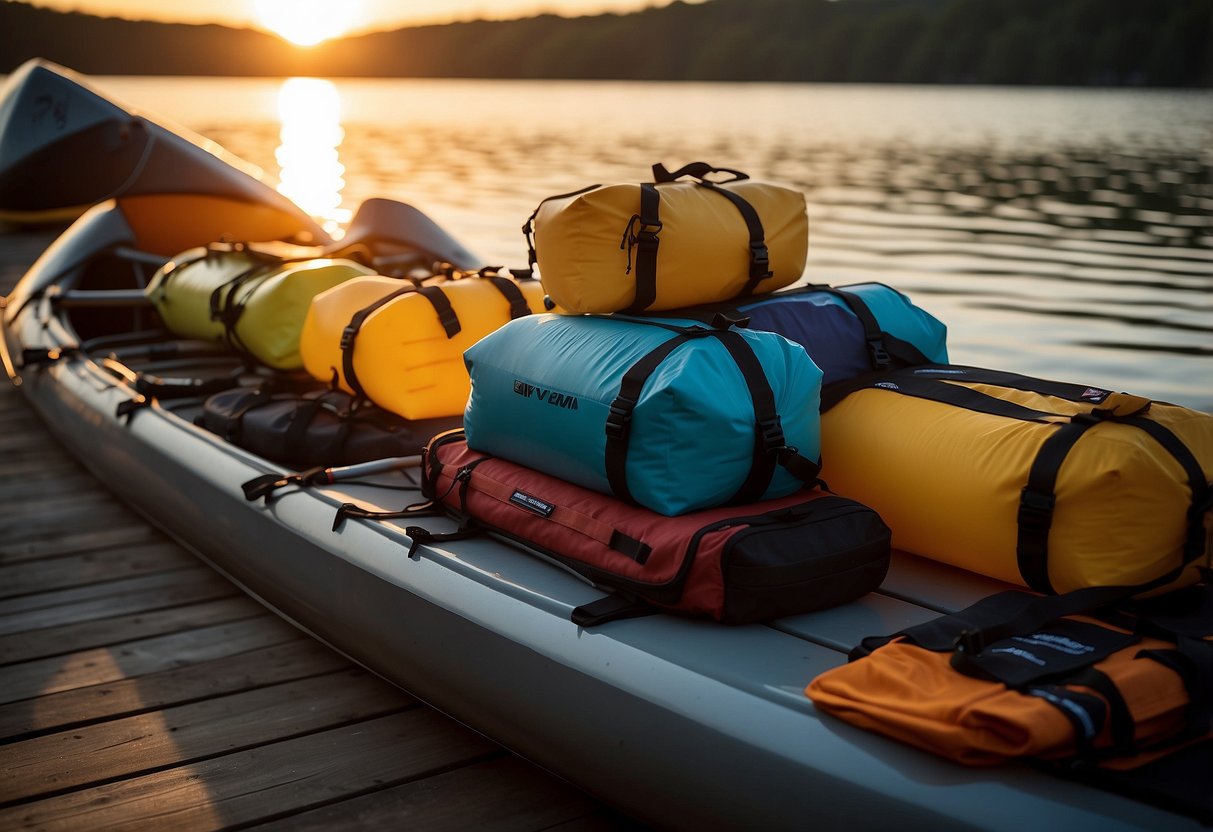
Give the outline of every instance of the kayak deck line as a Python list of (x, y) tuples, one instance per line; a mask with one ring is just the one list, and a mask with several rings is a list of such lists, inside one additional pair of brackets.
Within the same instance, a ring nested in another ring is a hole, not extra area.
[[(171, 821), (175, 827), (232, 826), (275, 820), (324, 826), (354, 821), (365, 828), (387, 828), (401, 822), (472, 827), (508, 817), (515, 828), (537, 830), (573, 821), (604, 828), (629, 828), (631, 822), (377, 677), (273, 615), (113, 497), (54, 441), (15, 387), (0, 383), (0, 441), (5, 461), (0, 496), (8, 510), (0, 517), (0, 738), (5, 747), (0, 773), (0, 829), (144, 826)], [(33, 260), (45, 235), (7, 233), (0, 248), (0, 294), (8, 291)]]

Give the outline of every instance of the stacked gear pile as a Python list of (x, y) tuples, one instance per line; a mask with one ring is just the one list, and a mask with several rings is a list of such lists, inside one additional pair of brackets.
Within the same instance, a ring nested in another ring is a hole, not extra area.
[[(430, 492), (458, 514), (525, 541), (598, 581), (662, 607), (735, 621), (758, 618), (731, 572), (747, 570), (748, 554), (702, 559), (691, 545), (683, 578), (669, 579), (670, 562), (615, 504), (651, 513), (646, 522), (661, 529), (664, 514), (689, 523), (747, 500), (788, 500), (821, 451), (822, 477), (841, 499), (876, 510), (891, 529), (893, 547), (1042, 592), (995, 598), (899, 637), (867, 658), (816, 680), (807, 692), (825, 711), (967, 763), (986, 764), (1014, 757), (1098, 759), (1150, 749), (1164, 771), (1209, 753), (1211, 682), (1208, 585), (1213, 487), (1213, 416), (1100, 388), (948, 364), (944, 326), (887, 286), (785, 288), (804, 263), (787, 230), (799, 226), (788, 196), (737, 174), (722, 184), (704, 180), (716, 169), (697, 163), (671, 175), (658, 165), (653, 185), (595, 187), (543, 201), (525, 228), (547, 294), (581, 318), (545, 316), (507, 326), (466, 353), (474, 384), (462, 435), (429, 447)], [(777, 535), (768, 539), (789, 571), (813, 561)], [(792, 593), (775, 592), (761, 601), (777, 616), (798, 609)], [(1100, 766), (1098, 780), (1122, 789), (1133, 776), (1107, 777), (1110, 769), (1141, 771), (1132, 763)], [(802, 346), (818, 372), (807, 371), (771, 337)], [(845, 599), (822, 589), (838, 575), (804, 589), (822, 605)], [(745, 338), (755, 361), (739, 360), (728, 339)], [(552, 476), (574, 483), (568, 495), (553, 489)], [(1161, 596), (1147, 615), (1140, 597)], [(1156, 792), (1204, 793), (1188, 785)], [(598, 621), (595, 609), (581, 609), (581, 620)], [(467, 464), (462, 484), (451, 465)], [(761, 516), (750, 504), (735, 511)]]

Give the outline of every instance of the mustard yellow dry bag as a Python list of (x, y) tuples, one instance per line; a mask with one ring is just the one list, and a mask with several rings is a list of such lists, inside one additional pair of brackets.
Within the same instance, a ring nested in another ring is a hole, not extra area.
[(298, 370), (302, 365), (299, 349), (300, 332), (313, 296), (352, 278), (370, 274), (370, 270), (351, 261), (324, 259), (290, 260), (268, 251), (240, 246), (217, 245), (186, 251), (158, 270), (145, 291), (169, 330), (180, 337), (225, 341), (238, 350), (273, 368)]
[(1060, 593), (1091, 586), (1133, 586), (1174, 579), (1195, 580), (1198, 563), (1208, 563), (1208, 523), (1213, 480), (1213, 416), (1127, 394), (970, 367), (927, 364), (833, 385), (823, 394), (822, 477), (835, 492), (872, 506), (892, 529), (894, 547), (1046, 593)]
[(317, 379), (338, 382), (339, 386), (409, 420), (461, 415), (468, 398), (471, 383), (463, 361), (463, 351), (508, 321), (543, 309), (543, 290), (536, 280), (513, 280), (484, 269), (479, 273), (425, 286), (377, 276), (356, 278), (316, 297), (304, 323), (301, 348), (305, 369)]
[[(673, 172), (655, 164), (654, 183), (596, 186), (543, 200), (525, 226), (531, 265), (538, 264), (544, 289), (555, 303), (569, 313), (652, 312), (726, 300), (774, 290), (791, 284), (802, 276), (807, 256), (808, 225), (804, 196), (800, 191), (749, 180), (745, 173), (693, 163)], [(726, 181), (714, 182), (704, 177), (721, 171), (734, 177)]]

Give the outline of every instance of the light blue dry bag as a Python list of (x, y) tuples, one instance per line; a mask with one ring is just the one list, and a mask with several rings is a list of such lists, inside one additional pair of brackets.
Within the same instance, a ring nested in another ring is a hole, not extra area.
[(545, 314), (516, 319), (464, 352), (473, 387), (463, 421), (469, 446), (671, 516), (703, 508), (787, 495), (815, 479), (819, 460), (819, 409), (821, 373), (802, 347), (774, 333), (665, 320)]

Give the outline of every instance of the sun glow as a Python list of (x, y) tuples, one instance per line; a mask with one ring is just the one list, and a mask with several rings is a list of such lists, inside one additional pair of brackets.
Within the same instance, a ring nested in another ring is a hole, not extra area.
[(323, 41), (344, 34), (356, 20), (359, 3), (355, 0), (255, 0), (256, 13), (262, 25), (289, 41), (300, 46), (313, 46)]
[(341, 120), (340, 92), (332, 82), (315, 78), (291, 78), (284, 81), (279, 93), (278, 102), (281, 123), (280, 144), (275, 154), (280, 167), (278, 190), (321, 222), (326, 231), (333, 235), (350, 217), (350, 210), (342, 208), (342, 198), (344, 166), (340, 163), (338, 150), (344, 136)]

